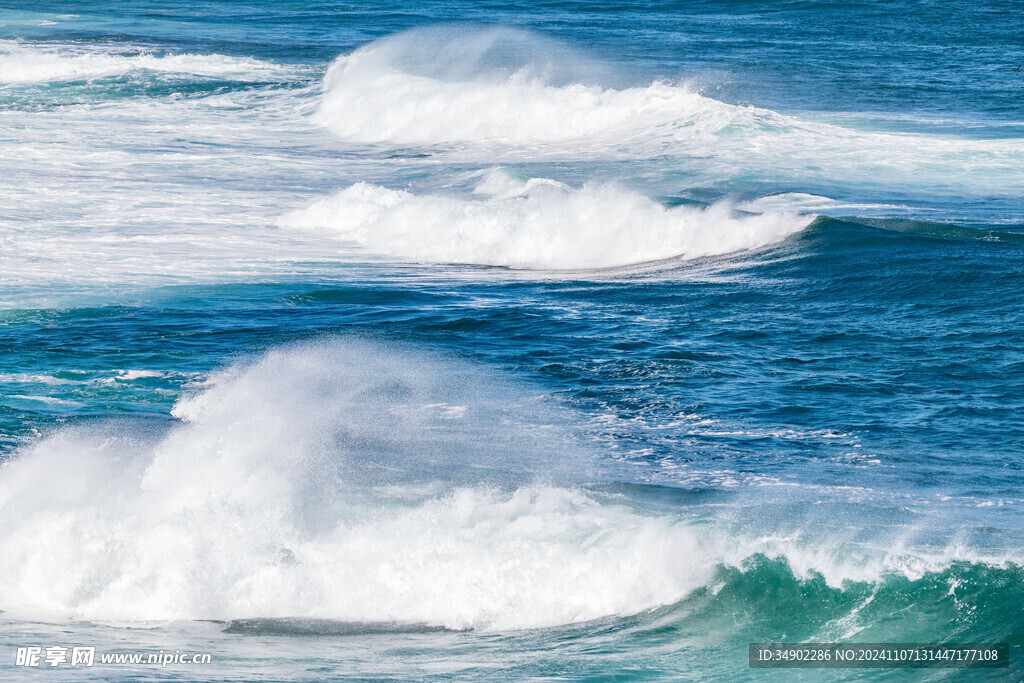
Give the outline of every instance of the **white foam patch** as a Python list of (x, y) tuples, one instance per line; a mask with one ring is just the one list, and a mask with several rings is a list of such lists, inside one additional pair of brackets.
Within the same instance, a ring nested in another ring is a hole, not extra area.
[(217, 54), (179, 54), (155, 55), (139, 50), (119, 52), (113, 48), (87, 49), (77, 45), (33, 45), (9, 40), (0, 42), (0, 84), (25, 84), (98, 79), (145, 71), (158, 73), (221, 78), (230, 80), (251, 81), (277, 80), (294, 75), (294, 71), (273, 63), (244, 57), (234, 57)]
[(37, 111), (0, 110), (0, 126), (12, 131), (11, 139), (0, 141), (0, 156), (6, 160), (7, 173), (0, 177), (0, 193), (9, 199), (0, 209), (0, 309), (61, 305), (93, 298), (122, 297), (149, 287), (171, 284), (268, 280), (313, 269), (308, 263), (320, 263), (321, 272), (340, 260), (336, 240), (280, 231), (273, 222), (302, 198), (290, 183), (312, 184), (323, 174), (345, 178), (347, 160), (331, 158), (316, 146), (324, 136), (294, 110), (295, 94), (291, 89), (270, 87), (225, 92), (197, 98), (130, 98)]
[(630, 265), (677, 257), (690, 258), (728, 253), (769, 245), (809, 225), (814, 217), (790, 212), (772, 212), (755, 215), (737, 215), (725, 203), (705, 208), (682, 206), (669, 208), (642, 195), (612, 184), (589, 184), (577, 189), (546, 179), (519, 180), (500, 170), (489, 172), (477, 186), (472, 199), (435, 195), (421, 195), (360, 183), (280, 219), (283, 227), (320, 231), (359, 244), (372, 251), (430, 262), (467, 263), (538, 269), (590, 269)]
[(157, 378), (165, 375), (159, 371), (140, 370), (120, 370), (117, 375), (116, 380), (123, 381), (133, 381), (138, 379)]
[(841, 211), (856, 212), (860, 215), (872, 212), (893, 212), (905, 210), (910, 208), (902, 205), (869, 203), (845, 202), (822, 196), (804, 193), (777, 193), (743, 202), (737, 205), (740, 210), (752, 212), (777, 211), (785, 211), (807, 213), (833, 213)]

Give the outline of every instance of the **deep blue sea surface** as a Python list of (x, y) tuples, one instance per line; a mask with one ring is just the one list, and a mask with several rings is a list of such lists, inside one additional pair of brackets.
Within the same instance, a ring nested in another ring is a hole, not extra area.
[[(590, 678), (793, 681), (793, 672), (748, 669), (748, 642), (1010, 642), (1011, 667), (974, 673), (982, 680), (1024, 679), (1024, 84), (1024, 14), (1019, 0), (696, 2), (342, 2), (334, 0), (0, 2), (0, 678), (241, 680)], [(211, 652), (212, 664), (188, 665), (16, 666), (18, 646), (95, 646), (99, 652)], [(972, 672), (852, 669), (797, 672), (802, 680), (959, 680)]]

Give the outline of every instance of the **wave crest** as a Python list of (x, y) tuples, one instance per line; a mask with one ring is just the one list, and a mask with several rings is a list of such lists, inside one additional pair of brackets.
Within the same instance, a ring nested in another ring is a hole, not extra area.
[(691, 258), (735, 252), (774, 243), (810, 224), (814, 217), (788, 212), (738, 215), (725, 203), (703, 208), (688, 206), (666, 207), (652, 199), (613, 184), (589, 184), (577, 189), (543, 178), (520, 179), (500, 170), (488, 172), (476, 186), (473, 199), (418, 194), (359, 183), (280, 219), (283, 227), (323, 231), (376, 252), (430, 262), (479, 264), (530, 269), (592, 269), (624, 266), (679, 257)]
[(718, 128), (729, 119), (733, 107), (705, 98), (684, 85), (656, 83), (643, 87), (610, 88), (606, 83), (617, 80), (611, 69), (575, 54), (559, 44), (530, 33), (500, 28), (468, 30), (422, 30), (405, 33), (372, 43), (335, 61), (323, 81), (324, 98), (314, 119), (348, 141), (417, 144), (493, 141), (522, 144), (571, 140), (600, 133), (628, 136), (639, 130), (649, 133), (684, 120), (691, 126)]

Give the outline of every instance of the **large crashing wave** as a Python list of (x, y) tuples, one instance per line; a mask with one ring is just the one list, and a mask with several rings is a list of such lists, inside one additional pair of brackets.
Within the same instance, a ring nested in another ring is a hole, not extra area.
[(178, 402), (173, 411), (179, 422), (162, 438), (69, 432), (42, 441), (0, 469), (0, 573), (0, 609), (24, 616), (55, 615), (107, 620), (224, 619), (255, 617), (314, 617), (363, 622), (414, 622), (457, 628), (515, 628), (552, 625), (633, 612), (676, 601), (701, 582), (704, 571), (691, 530), (673, 518), (641, 515), (622, 506), (604, 504), (564, 485), (584, 464), (566, 439), (559, 419), (523, 390), (493, 382), (460, 363), (359, 344), (328, 343), (287, 349), (215, 376), (205, 389)]
[(909, 587), (956, 581), (962, 570), (946, 576), (953, 556), (871, 558), (835, 543), (802, 547), (794, 537), (749, 538), (674, 513), (579, 487), (598, 465), (571, 430), (580, 417), (536, 398), (533, 392), (451, 359), (365, 343), (325, 341), (275, 350), (258, 361), (223, 370), (173, 408), (176, 423), (161, 436), (123, 425), (99, 431), (66, 431), (29, 446), (0, 468), (0, 608), (15, 617), (88, 619), (118, 622), (134, 620), (311, 618), (363, 623), (423, 624), (458, 629), (516, 629), (576, 623), (601, 617), (626, 615), (721, 591), (730, 610), (757, 606), (762, 583), (759, 556), (782, 557), (775, 575), (807, 578), (839, 595), (856, 581), (848, 600), (855, 612), (879, 580)]
[(814, 217), (785, 211), (737, 215), (725, 203), (705, 208), (688, 206), (668, 207), (630, 190), (613, 185), (586, 185), (578, 189), (544, 178), (521, 179), (499, 169), (484, 174), (471, 199), (433, 195), (421, 195), (360, 183), (284, 217), (280, 224), (286, 227), (319, 230), (361, 245), (374, 252), (431, 262), (480, 264), (537, 269), (581, 269), (623, 266), (679, 257), (691, 258), (729, 253), (769, 245), (807, 226)]

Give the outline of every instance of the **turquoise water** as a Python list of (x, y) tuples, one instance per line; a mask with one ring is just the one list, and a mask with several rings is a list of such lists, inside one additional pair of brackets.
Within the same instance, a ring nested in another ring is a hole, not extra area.
[[(40, 675), (58, 679), (590, 678), (793, 679), (791, 674), (747, 669), (748, 642), (1010, 642), (1011, 666), (973, 677), (1014, 681), (1024, 676), (1022, 465), (1024, 373), (1024, 22), (1015, 2), (388, 3), (370, 6), (329, 2), (46, 3), (45, 8), (0, 3), (0, 460), (0, 665), (6, 678), (34, 674), (14, 664), (18, 646), (93, 645), (100, 652), (209, 651), (212, 665), (59, 667)], [(801, 680), (971, 679), (961, 671), (800, 670)]]

